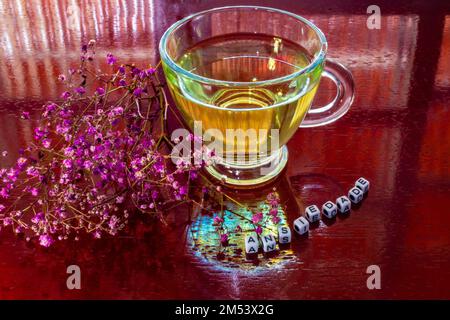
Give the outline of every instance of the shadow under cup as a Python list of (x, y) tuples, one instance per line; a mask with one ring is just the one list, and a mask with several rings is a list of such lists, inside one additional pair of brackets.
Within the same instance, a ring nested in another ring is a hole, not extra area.
[[(327, 46), (323, 33), (309, 21), (295, 14), (275, 9), (259, 7), (238, 6), (218, 8), (194, 14), (172, 25), (164, 34), (160, 43), (160, 51), (164, 72), (173, 98), (185, 122), (194, 134), (203, 136), (203, 143), (209, 150), (214, 149), (216, 155), (221, 161), (207, 167), (207, 171), (214, 177), (230, 185), (241, 186), (259, 185), (275, 178), (286, 165), (288, 155), (286, 144), (300, 125), (309, 111), (323, 71)], [(320, 120), (312, 120), (311, 126), (322, 124)]]

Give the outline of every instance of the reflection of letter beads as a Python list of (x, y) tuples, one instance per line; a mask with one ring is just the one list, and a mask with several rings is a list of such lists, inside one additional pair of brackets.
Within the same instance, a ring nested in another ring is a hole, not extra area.
[(322, 212), (327, 218), (331, 219), (335, 217), (337, 213), (337, 206), (331, 201), (327, 201), (322, 207)]
[(309, 224), (308, 220), (304, 217), (303, 216), (296, 219), (293, 224), (294, 224), (294, 229), (298, 234), (302, 235), (308, 232), (309, 230)]
[(308, 218), (309, 222), (313, 223), (320, 220), (320, 212), (317, 206), (316, 205), (312, 205), (307, 207), (305, 212), (306, 214), (307, 220)]
[(273, 251), (277, 250), (276, 249), (276, 244), (275, 237), (270, 233), (263, 235), (261, 237), (262, 242), (263, 250), (265, 253)]
[(256, 234), (250, 234), (245, 237), (245, 250), (247, 254), (257, 254), (258, 252), (259, 245), (258, 240), (258, 238)]
[(278, 229), (278, 240), (280, 244), (286, 244), (291, 242), (291, 232), (289, 227), (287, 226), (279, 226)]

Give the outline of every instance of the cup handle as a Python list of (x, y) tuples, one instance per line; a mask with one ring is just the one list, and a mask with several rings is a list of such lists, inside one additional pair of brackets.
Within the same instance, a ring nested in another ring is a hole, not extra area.
[(300, 124), (300, 128), (316, 127), (331, 123), (342, 117), (349, 109), (353, 101), (355, 92), (354, 91), (354, 81), (351, 72), (341, 64), (327, 58), (322, 76), (326, 77), (333, 81), (336, 86), (336, 96), (332, 101), (324, 106), (315, 107), (311, 107), (302, 123)]

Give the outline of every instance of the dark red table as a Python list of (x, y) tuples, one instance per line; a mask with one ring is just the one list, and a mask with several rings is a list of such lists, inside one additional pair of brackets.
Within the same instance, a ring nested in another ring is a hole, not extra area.
[[(298, 210), (311, 203), (320, 204), (345, 192), (360, 175), (372, 181), (372, 189), (362, 205), (346, 219), (337, 219), (335, 223), (324, 223), (310, 232), (309, 239), (291, 243), (295, 262), (261, 272), (222, 268), (219, 262), (200, 259), (188, 249), (188, 208), (184, 207), (167, 213), (169, 224), (166, 228), (151, 218), (136, 219), (130, 229), (116, 238), (93, 241), (89, 235), (76, 242), (64, 242), (47, 249), (14, 236), (10, 230), (0, 232), (0, 299), (31, 298), (57, 299), (62, 298), (153, 299), (194, 298), (255, 299), (374, 298), (396, 299), (403, 298), (450, 298), (450, 108), (450, 13), (448, 1), (376, 1), (382, 12), (381, 30), (368, 30), (366, 9), (373, 1), (250, 1), (246, 3), (276, 7), (300, 14), (312, 20), (324, 31), (329, 41), (329, 56), (345, 64), (353, 73), (356, 85), (356, 99), (349, 113), (337, 122), (326, 127), (299, 130), (289, 144), (290, 156), (287, 170), (277, 183), (282, 197), (295, 204), (287, 212), (290, 222), (299, 215)], [(157, 45), (162, 32), (172, 23), (190, 13), (213, 7), (239, 3), (235, 1), (82, 1), (77, 24), (77, 10), (69, 5), (70, 1), (43, 1), (42, 6), (30, 1), (0, 0), (0, 149), (9, 151), (9, 156), (1, 159), (1, 167), (11, 165), (18, 153), (18, 149), (32, 139), (32, 125), (19, 120), (20, 113), (26, 110), (35, 115), (43, 102), (58, 96), (62, 88), (56, 84), (56, 77), (77, 62), (81, 43), (96, 38), (99, 56), (113, 51), (120, 59), (143, 64), (158, 62)], [(66, 286), (66, 267), (72, 264), (80, 265), (82, 275), (82, 290), (68, 290)], [(369, 290), (366, 285), (366, 267), (377, 264), (381, 270), (381, 290)]]

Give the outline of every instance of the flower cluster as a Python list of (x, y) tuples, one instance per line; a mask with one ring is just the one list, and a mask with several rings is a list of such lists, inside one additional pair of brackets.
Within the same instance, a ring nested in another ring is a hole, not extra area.
[(279, 216), (279, 212), (281, 208), (280, 199), (278, 194), (275, 190), (268, 194), (265, 202), (268, 207), (267, 214), (264, 214), (263, 211), (259, 211), (253, 214), (251, 219), (255, 229), (254, 230), (259, 236), (263, 231), (264, 226), (270, 221), (275, 225), (279, 224), (281, 220)]
[[(154, 214), (163, 220), (163, 209), (187, 198), (191, 181), (197, 179), (197, 172), (205, 163), (199, 165), (183, 162), (174, 163), (163, 149), (171, 143), (164, 131), (164, 122), (159, 121), (165, 114), (168, 103), (154, 66), (141, 69), (131, 64), (118, 65), (118, 60), (114, 55), (108, 54), (105, 61), (113, 71), (107, 74), (93, 72), (95, 42), (91, 41), (88, 45), (83, 45), (80, 66), (57, 78), (68, 87), (61, 95), (61, 100), (47, 103), (43, 107), (38, 126), (34, 130), (34, 143), (21, 151), (18, 159), (13, 167), (0, 169), (0, 227), (11, 226), (16, 233), (24, 233), (27, 239), (37, 238), (42, 246), (47, 247), (58, 240), (77, 238), (81, 230), (92, 234), (96, 239), (105, 234), (115, 235), (127, 225), (130, 213), (137, 212)], [(30, 113), (24, 112), (21, 117), (26, 120), (30, 118)]]

